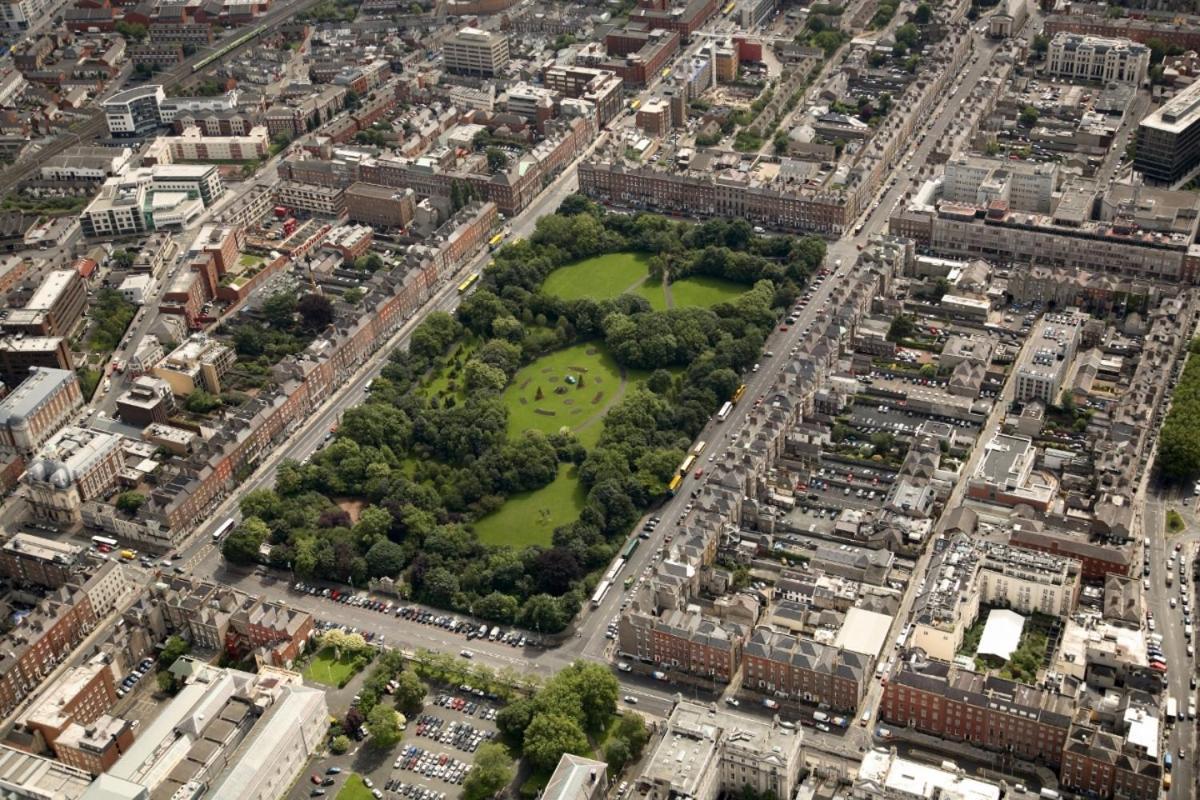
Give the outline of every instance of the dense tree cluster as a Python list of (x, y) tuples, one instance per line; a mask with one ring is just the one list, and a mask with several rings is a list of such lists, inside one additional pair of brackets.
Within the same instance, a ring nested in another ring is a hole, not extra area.
[[(533, 237), (500, 248), (478, 291), (464, 300), (455, 315), (431, 313), (413, 333), (407, 350), (394, 352), (373, 385), (369, 402), (345, 412), (335, 439), (306, 463), (284, 462), (273, 490), (253, 492), (242, 501), (245, 522), (225, 541), (224, 552), (231, 561), (253, 563), (262, 544), (270, 544), (270, 561), (302, 576), (349, 580), (359, 587), (372, 577), (398, 577), (401, 590), (419, 601), (542, 632), (560, 631), (569, 621), (590, 589), (588, 577), (609, 560), (645, 506), (662, 495), (690, 441), (739, 384), (739, 375), (756, 360), (782, 306), (790, 302), (824, 258), (824, 244), (815, 238), (756, 237), (744, 220), (688, 225), (653, 215), (611, 215), (579, 196), (569, 198), (557, 214), (540, 219)], [(604, 343), (622, 367), (653, 370), (647, 381), (631, 386), (605, 417), (599, 444), (587, 451), (569, 431), (508, 436), (508, 415), (500, 395), (520, 367), (544, 353), (582, 340)], [(650, 254), (653, 275), (671, 280), (692, 275), (720, 277), (748, 287), (733, 300), (712, 307), (654, 311), (642, 297), (566, 300), (541, 292), (546, 277), (558, 267), (581, 258), (627, 249)], [(580, 518), (555, 530), (551, 546), (520, 549), (482, 545), (471, 523), (502, 505), (507, 496), (549, 485), (563, 464), (576, 465), (587, 496)], [(283, 298), (263, 306), (270, 327), (295, 325), (296, 301)], [(422, 383), (443, 366), (454, 369), (454, 391), (437, 394), (424, 392)]]
[(539, 691), (531, 697), (516, 700), (501, 710), (497, 717), (497, 726), (509, 744), (519, 749), (535, 770), (551, 771), (564, 753), (590, 756), (589, 734), (594, 737), (602, 734), (615, 714), (619, 690), (618, 683), (610, 671), (601, 664), (578, 661), (557, 674)]
[(1164, 477), (1173, 481), (1193, 480), (1200, 476), (1200, 358), (1196, 357), (1200, 349), (1200, 341), (1193, 341), (1191, 351), (1173, 396), (1170, 409), (1162, 428), (1158, 451), (1157, 464)]
[(88, 348), (94, 351), (110, 351), (115, 349), (123, 337), (126, 330), (136, 313), (136, 307), (115, 290), (101, 288), (89, 308), (89, 314), (93, 322), (88, 339)]

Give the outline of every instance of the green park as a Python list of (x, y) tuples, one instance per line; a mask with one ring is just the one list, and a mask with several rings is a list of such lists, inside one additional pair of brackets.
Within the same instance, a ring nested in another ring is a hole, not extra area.
[[(532, 236), (497, 249), (476, 290), (463, 298), (455, 313), (429, 312), (410, 335), (408, 347), (390, 353), (364, 404), (345, 410), (335, 435), (305, 462), (284, 462), (274, 488), (250, 493), (242, 502), (243, 522), (222, 544), (228, 561), (290, 569), (300, 580), (316, 576), (361, 586), (375, 578), (392, 578), (402, 593), (415, 601), (533, 630), (557, 633), (574, 617), (592, 579), (625, 543), (643, 510), (664, 496), (690, 443), (762, 354), (766, 337), (824, 259), (824, 243), (815, 237), (758, 237), (744, 220), (688, 224), (652, 215), (614, 215), (576, 195), (558, 213), (540, 218)], [(339, 684), (355, 667), (320, 652), (307, 667), (307, 678)]]

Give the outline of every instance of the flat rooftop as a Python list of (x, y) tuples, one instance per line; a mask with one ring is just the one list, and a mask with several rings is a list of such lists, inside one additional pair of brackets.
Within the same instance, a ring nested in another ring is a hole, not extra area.
[(977, 473), (991, 483), (1001, 485), (1017, 477), (1018, 466), (1033, 445), (1029, 438), (998, 433), (986, 446), (986, 453), (979, 465)]
[(67, 564), (73, 563), (85, 551), (85, 547), (67, 542), (49, 539), (17, 531), (4, 546), (4, 550), (25, 557)]
[(30, 376), (0, 403), (0, 424), (12, 424), (22, 422), (38, 409), (65, 384), (78, 379), (72, 371), (39, 367), (30, 372)]
[(1200, 120), (1200, 82), (1195, 82), (1178, 93), (1166, 103), (1154, 111), (1141, 121), (1140, 126), (1177, 134), (1183, 131)]

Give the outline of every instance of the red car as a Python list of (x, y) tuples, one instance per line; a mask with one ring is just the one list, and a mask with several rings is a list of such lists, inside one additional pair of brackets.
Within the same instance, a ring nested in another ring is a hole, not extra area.
[(786, 325), (781, 325), (779, 329), (781, 332), (785, 332), (789, 330), (789, 327)]
[(320, 785), (322, 778), (315, 773), (311, 775), (311, 779), (312, 783), (316, 785)]

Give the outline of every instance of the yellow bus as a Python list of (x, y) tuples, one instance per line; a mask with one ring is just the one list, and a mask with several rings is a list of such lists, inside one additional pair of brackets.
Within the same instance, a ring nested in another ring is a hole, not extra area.
[(474, 273), (458, 285), (458, 294), (465, 294), (479, 279), (479, 273)]
[(738, 387), (731, 399), (731, 402), (736, 403), (741, 399), (744, 394), (746, 386), (743, 384)]
[(669, 76), (671, 72), (670, 68), (668, 67), (669, 68), (664, 68), (661, 73), (661, 77), (665, 78)]
[(722, 10), (722, 14), (728, 16), (734, 9), (736, 5), (736, 0), (733, 0), (726, 5)]
[(706, 446), (706, 442), (703, 440), (701, 440), (692, 448), (691, 453), (698, 456), (702, 453)]
[(677, 492), (682, 482), (682, 476), (677, 474), (671, 480), (668, 485), (668, 491), (673, 495)]
[(696, 456), (692, 455), (688, 455), (682, 463), (679, 470), (681, 474), (685, 476), (696, 462)]
[(504, 233), (498, 233), (490, 239), (488, 245), (490, 250), (495, 250), (500, 244), (504, 238)]

